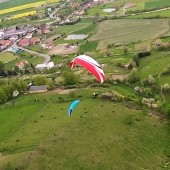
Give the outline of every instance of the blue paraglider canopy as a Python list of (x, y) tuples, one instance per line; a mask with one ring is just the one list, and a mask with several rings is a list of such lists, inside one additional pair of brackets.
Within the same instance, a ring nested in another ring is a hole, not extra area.
[(74, 100), (76, 101), (73, 101), (69, 107), (68, 112), (68, 116), (70, 116), (72, 111), (73, 111), (74, 107), (79, 103), (79, 100)]

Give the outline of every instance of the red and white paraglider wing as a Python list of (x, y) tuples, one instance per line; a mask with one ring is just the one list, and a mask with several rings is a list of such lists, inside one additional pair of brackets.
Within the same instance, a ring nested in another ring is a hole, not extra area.
[(105, 80), (105, 76), (103, 71), (100, 65), (92, 58), (88, 56), (84, 55), (82, 55), (75, 57), (70, 63), (70, 67), (73, 68), (75, 64), (77, 64), (81, 66), (87, 70), (93, 75), (95, 76), (97, 80), (101, 83)]

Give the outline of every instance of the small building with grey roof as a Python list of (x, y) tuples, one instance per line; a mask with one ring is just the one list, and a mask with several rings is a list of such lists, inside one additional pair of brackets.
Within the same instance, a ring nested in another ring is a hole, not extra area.
[(46, 85), (42, 85), (38, 86), (30, 86), (29, 91), (29, 93), (43, 93), (48, 91), (48, 89)]

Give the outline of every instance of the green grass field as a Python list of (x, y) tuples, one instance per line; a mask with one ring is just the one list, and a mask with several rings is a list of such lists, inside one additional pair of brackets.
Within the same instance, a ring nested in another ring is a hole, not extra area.
[(145, 10), (159, 9), (162, 8), (169, 7), (170, 5), (170, 1), (168, 0), (152, 0), (145, 3)]
[(0, 3), (0, 10), (1, 10), (14, 7), (27, 4), (29, 3), (33, 3), (43, 1), (41, 0), (11, 0), (4, 2)]
[(86, 52), (95, 51), (97, 47), (98, 43), (99, 42), (92, 41), (94, 42), (87, 41), (89, 42), (86, 42), (82, 45), (81, 45), (79, 50), (81, 54), (82, 51), (83, 53)]
[[(13, 168), (34, 170), (47, 169), (57, 169), (61, 170), (68, 169), (84, 169), (89, 170), (94, 169), (117, 169), (124, 170), (129, 169), (133, 170), (140, 169), (164, 169), (164, 167), (169, 160), (167, 156), (169, 152), (169, 132), (166, 122), (160, 122), (159, 118), (150, 117), (145, 113), (140, 110), (129, 109), (120, 104), (96, 99), (92, 99), (92, 91), (100, 91), (103, 89), (87, 89), (85, 90), (77, 90), (73, 98), (68, 95), (59, 95), (53, 92), (37, 95), (25, 95), (17, 99), (14, 106), (9, 106), (1, 105), (0, 110), (0, 122), (1, 126), (0, 131), (0, 147), (2, 155), (0, 162), (0, 169), (4, 170), (10, 167)], [(80, 102), (73, 111), (71, 117), (67, 117), (67, 110), (71, 101), (78, 98), (82, 100)], [(59, 96), (65, 100), (59, 102)], [(37, 102), (34, 101), (36, 96)]]
[(16, 63), (23, 60), (29, 61), (28, 62), (33, 64), (34, 65), (42, 63), (43, 59), (40, 57), (34, 56), (32, 57), (28, 54), (30, 53), (25, 52), (21, 52), (23, 53), (22, 56), (19, 54), (17, 55), (21, 56), (12, 61), (8, 62), (5, 66), (5, 67), (10, 69), (15, 66)]
[(170, 10), (166, 10), (162, 11), (157, 11), (150, 13), (145, 13), (138, 15), (129, 16), (126, 18), (131, 18), (135, 19), (135, 18), (139, 19), (148, 18), (157, 18), (155, 17), (160, 18), (166, 18), (164, 17), (169, 18), (170, 16)]
[(18, 57), (19, 56), (12, 54), (14, 53), (6, 52), (5, 53), (1, 53), (0, 56), (0, 61), (5, 62), (3, 63), (7, 63), (17, 59)]
[(60, 26), (56, 27), (50, 34), (49, 33), (47, 37), (51, 37), (53, 35), (57, 34), (61, 34), (66, 33), (64, 34), (68, 35), (72, 33), (77, 32), (81, 30), (83, 30), (91, 26), (93, 24), (89, 22), (81, 23), (81, 22), (73, 25), (68, 25)]
[(131, 19), (122, 19), (120, 20), (111, 20), (105, 21), (101, 23), (97, 26), (97, 33), (90, 38), (91, 41), (95, 40), (100, 41), (98, 47), (98, 49), (107, 47), (108, 44), (113, 43), (125, 43), (136, 42), (140, 40), (146, 40), (153, 39), (160, 36), (165, 33), (168, 32), (169, 28), (169, 23), (168, 19), (147, 19), (143, 20)]

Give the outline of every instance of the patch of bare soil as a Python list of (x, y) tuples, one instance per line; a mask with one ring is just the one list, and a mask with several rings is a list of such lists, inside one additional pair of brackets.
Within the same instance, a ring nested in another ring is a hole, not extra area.
[(161, 120), (162, 120), (166, 117), (165, 116), (163, 113), (152, 110), (152, 111), (149, 112), (149, 116), (153, 117), (158, 118)]
[(60, 38), (62, 36), (59, 34), (57, 34), (51, 37), (46, 40), (46, 43), (51, 43), (56, 39)]
[(66, 44), (58, 44), (58, 45), (53, 47), (48, 53), (50, 55), (56, 54), (57, 55), (63, 55), (72, 54), (77, 52), (78, 48), (77, 46), (69, 46)]
[(118, 74), (113, 74), (112, 77), (114, 80), (126, 80), (128, 78), (128, 74), (124, 75)]
[(66, 94), (71, 93), (69, 92), (76, 90), (74, 89), (62, 89), (58, 88), (54, 90), (56, 93), (61, 94)]

